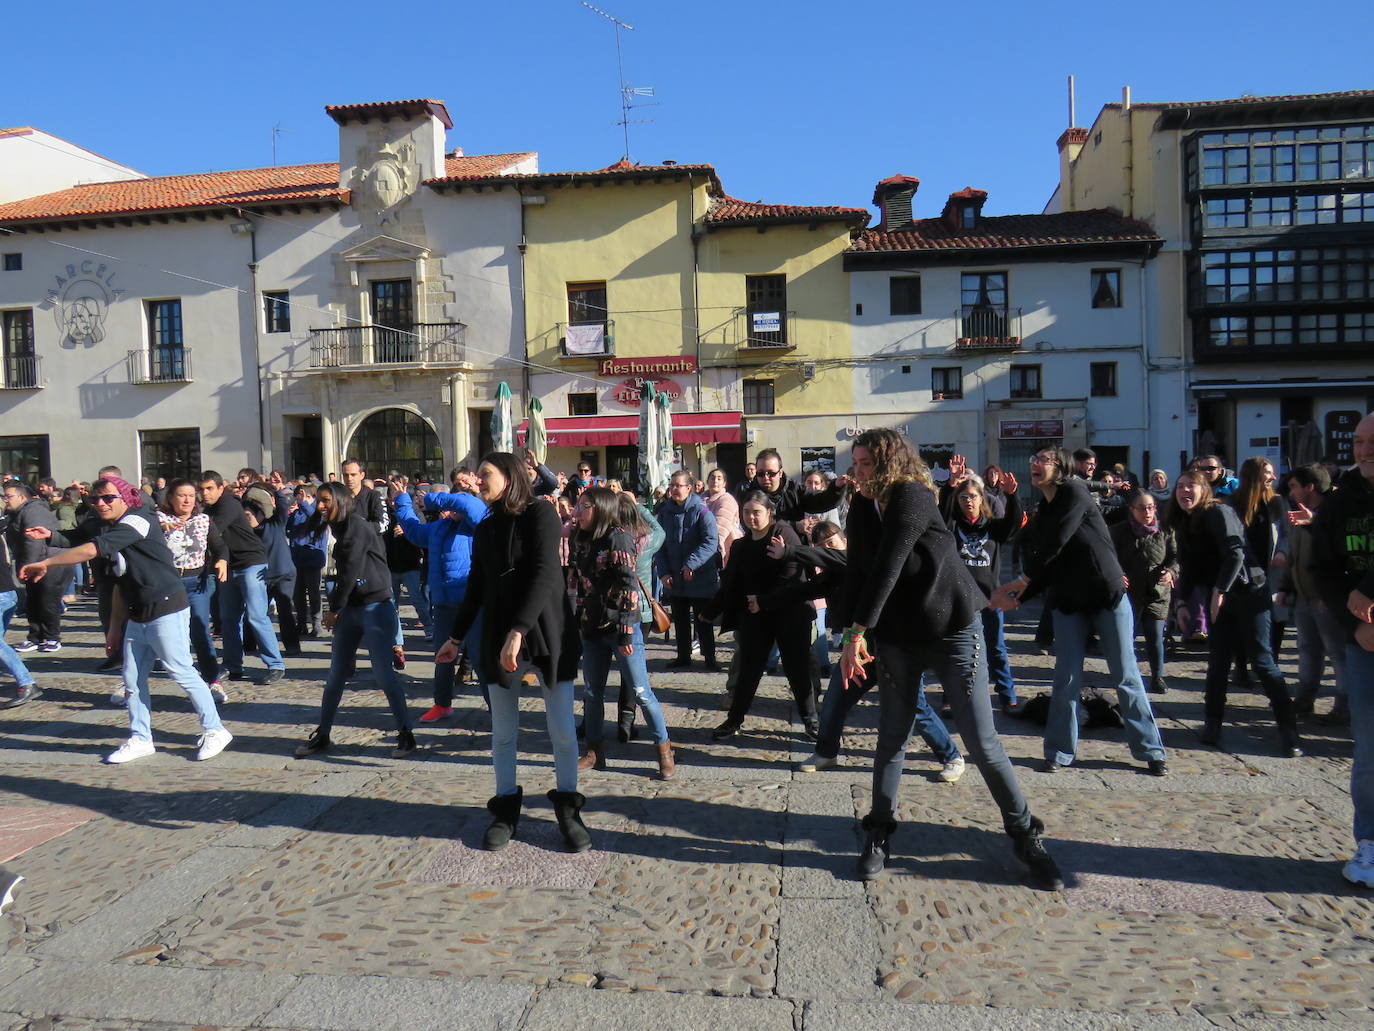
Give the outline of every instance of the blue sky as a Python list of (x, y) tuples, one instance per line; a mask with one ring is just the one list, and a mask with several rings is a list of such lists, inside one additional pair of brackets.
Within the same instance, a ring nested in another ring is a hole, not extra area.
[[(1065, 76), (1077, 75), (1079, 124), (1085, 125), (1128, 84), (1138, 102), (1373, 88), (1374, 21), (1350, 3), (1305, 2), (1102, 4), (950, 3), (607, 0), (599, 5), (636, 27), (623, 35), (626, 77), (632, 84), (655, 87), (654, 105), (636, 111), (630, 148), (636, 161), (712, 162), (730, 193), (753, 201), (868, 206), (874, 182), (897, 171), (922, 177), (917, 215), (934, 215), (949, 192), (971, 184), (991, 191), (986, 213), (1039, 212), (1057, 181), (1055, 140), (1067, 123)], [(354, 0), (204, 4), (150, 0), (126, 6), (73, 0), (58, 7), (13, 3), (6, 12), (6, 36), (32, 45), (7, 47), (0, 125), (34, 125), (155, 175), (271, 164), (271, 127), (281, 124), (279, 163), (337, 160), (336, 130), (323, 105), (428, 96), (446, 100), (456, 125), (448, 140), (471, 153), (537, 149), (543, 170), (603, 167), (622, 156), (614, 28), (575, 0), (390, 4)]]

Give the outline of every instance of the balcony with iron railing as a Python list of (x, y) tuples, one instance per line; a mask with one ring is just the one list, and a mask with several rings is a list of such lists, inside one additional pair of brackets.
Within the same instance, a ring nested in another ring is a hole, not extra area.
[(790, 350), (795, 348), (794, 335), (796, 311), (766, 311), (744, 308), (739, 308), (734, 311), (734, 335), (736, 347), (742, 350)]
[(369, 325), (311, 329), (310, 364), (311, 369), (369, 369), (375, 367), (452, 365), (466, 362), (464, 335), (465, 325), (461, 323), (417, 323), (406, 329)]
[(1021, 309), (994, 305), (961, 306), (954, 314), (956, 329), (955, 348), (959, 350), (984, 351), (1010, 351), (1020, 349), (1022, 341)]
[(557, 323), (555, 329), (561, 358), (608, 357), (615, 355), (615, 320), (608, 319), (600, 322), (576, 323)]
[(0, 390), (17, 390), (38, 389), (43, 386), (40, 376), (40, 357), (32, 355), (11, 356), (7, 354), (0, 362)]
[(191, 367), (191, 348), (155, 348), (151, 350), (133, 350), (128, 352), (127, 360), (129, 380), (135, 384), (154, 384), (190, 382), (192, 378)]

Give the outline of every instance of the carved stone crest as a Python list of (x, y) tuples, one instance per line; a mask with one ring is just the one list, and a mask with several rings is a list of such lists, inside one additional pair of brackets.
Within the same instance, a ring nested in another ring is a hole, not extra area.
[(396, 146), (384, 145), (370, 167), (362, 174), (362, 185), (365, 196), (379, 209), (386, 209), (394, 206), (410, 194), (415, 176), (411, 168), (413, 148), (410, 144), (404, 143)]

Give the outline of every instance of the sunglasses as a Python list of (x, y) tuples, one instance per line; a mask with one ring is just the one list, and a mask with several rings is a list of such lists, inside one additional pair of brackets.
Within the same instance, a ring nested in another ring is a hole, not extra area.
[(108, 505), (120, 499), (120, 494), (103, 494), (99, 495), (94, 495), (91, 499), (93, 503), (102, 503)]
[(770, 478), (770, 479), (781, 475), (781, 470), (758, 470), (756, 475), (762, 477)]

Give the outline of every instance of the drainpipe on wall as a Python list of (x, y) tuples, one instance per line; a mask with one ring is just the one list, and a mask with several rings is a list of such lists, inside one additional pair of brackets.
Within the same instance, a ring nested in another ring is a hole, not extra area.
[(701, 324), (699, 285), (699, 247), (700, 237), (696, 227), (695, 196), (695, 188), (694, 177), (689, 174), (689, 202), (692, 206), (690, 214), (690, 233), (692, 248), (692, 306), (694, 347), (696, 362), (696, 381), (698, 411), (704, 409), (703, 400), (703, 374), (701, 358)]
[(257, 424), (259, 439), (259, 450), (256, 464), (258, 468), (265, 468), (270, 465), (270, 453), (267, 443), (268, 435), (266, 429), (266, 406), (264, 400), (265, 383), (263, 373), (262, 344), (262, 325), (258, 316), (257, 303), (259, 297), (258, 284), (258, 259), (256, 247), (256, 224), (241, 210), (236, 211), (243, 222), (238, 224), (248, 227), (241, 230), (234, 228), (235, 232), (248, 236), (250, 245), (250, 262), (247, 267), (250, 272), (251, 289), (248, 301), (249, 314), (253, 327), (254, 349), (254, 379), (257, 398)]
[[(518, 293), (520, 338), (524, 362), (522, 366), (522, 381), (526, 409), (532, 394), (532, 389), (528, 345), (528, 336), (526, 320), (526, 219), (523, 190), (517, 185), (518, 204), (520, 213), (520, 241), (518, 246), (519, 258), (520, 289)], [(514, 309), (512, 313), (514, 320), (515, 316)]]
[(1134, 178), (1133, 129), (1133, 117), (1131, 105), (1131, 91), (1129, 86), (1124, 86), (1122, 97), (1122, 115), (1125, 120), (1124, 136), (1125, 163), (1123, 168), (1125, 183), (1125, 214), (1129, 217), (1134, 217)]
[(1145, 301), (1146, 265), (1147, 259), (1141, 259), (1138, 268), (1137, 303), (1139, 310), (1139, 345), (1141, 360), (1141, 381), (1142, 423), (1144, 427), (1144, 445), (1141, 458), (1144, 467), (1140, 473), (1148, 484), (1151, 428), (1151, 411), (1149, 403), (1149, 375), (1150, 367), (1149, 354), (1148, 321)]

